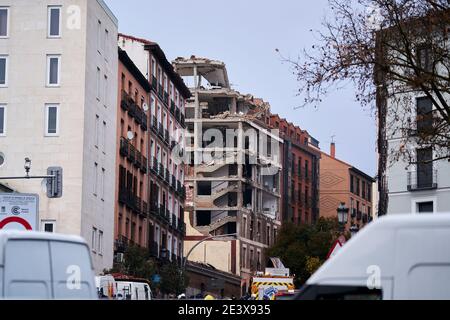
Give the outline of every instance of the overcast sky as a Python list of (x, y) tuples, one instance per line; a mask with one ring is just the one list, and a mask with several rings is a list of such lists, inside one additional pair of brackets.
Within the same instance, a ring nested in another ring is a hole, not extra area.
[(314, 42), (314, 34), (309, 30), (321, 28), (320, 22), (327, 12), (327, 0), (301, 1), (293, 0), (230, 0), (219, 2), (207, 0), (105, 0), (119, 20), (119, 31), (128, 34), (157, 42), (165, 52), (168, 59), (172, 60), (177, 57), (196, 55), (226, 62), (230, 80), (235, 90), (262, 98), (271, 104), (273, 113), (277, 113), (306, 130), (318, 140), (323, 151), (328, 152), (332, 136), (336, 135), (337, 157), (374, 176), (376, 172), (376, 124), (375, 119), (368, 110), (364, 110), (354, 101), (353, 87), (334, 92), (325, 99), (318, 109), (311, 107), (294, 109), (301, 104), (301, 100), (296, 94), (298, 83), (289, 66), (283, 63), (274, 49), (278, 48), (284, 56), (294, 58), (305, 48), (311, 47)]

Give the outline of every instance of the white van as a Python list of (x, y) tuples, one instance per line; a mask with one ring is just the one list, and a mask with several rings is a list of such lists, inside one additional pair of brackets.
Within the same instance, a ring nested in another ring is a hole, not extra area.
[(152, 294), (151, 289), (148, 283), (143, 281), (116, 280), (117, 286), (117, 298), (120, 300), (152, 300)]
[(349, 241), (308, 280), (305, 286), (296, 298), (300, 300), (341, 300), (369, 299), (398, 300), (427, 300), (431, 299), (444, 300), (450, 299), (450, 214), (422, 215), (413, 215), (409, 214), (383, 217), (370, 224)]
[(85, 300), (96, 299), (97, 295), (94, 280), (94, 272), (89, 249), (84, 240), (79, 237), (36, 232), (12, 231), (0, 231), (0, 299), (37, 299), (41, 300), (53, 299), (64, 300), (81, 299)]
[(111, 275), (105, 275), (101, 276), (96, 276), (95, 278), (95, 282), (99, 299), (116, 299), (117, 295), (117, 284), (113, 276)]

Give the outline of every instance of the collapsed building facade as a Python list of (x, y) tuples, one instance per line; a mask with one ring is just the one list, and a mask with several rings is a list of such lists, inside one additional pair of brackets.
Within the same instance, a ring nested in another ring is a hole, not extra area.
[(280, 208), (280, 187), (281, 165), (280, 147), (283, 142), (275, 132), (270, 131), (270, 105), (249, 95), (243, 95), (231, 88), (225, 64), (223, 62), (194, 57), (188, 58), (178, 58), (173, 63), (175, 69), (191, 90), (192, 98), (187, 100), (186, 107), (187, 144), (186, 148), (189, 165), (185, 181), (187, 190), (187, 195), (185, 219), (188, 225), (185, 241), (185, 254), (200, 241), (211, 236), (237, 234), (236, 238), (206, 241), (196, 248), (188, 258), (192, 261), (206, 263), (218, 269), (241, 277), (241, 289), (243, 293), (247, 292), (250, 278), (258, 271), (263, 271), (266, 264), (265, 249), (273, 244), (281, 225)]

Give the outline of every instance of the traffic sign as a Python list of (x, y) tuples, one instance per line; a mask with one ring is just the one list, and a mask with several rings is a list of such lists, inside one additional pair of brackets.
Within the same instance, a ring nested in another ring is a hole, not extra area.
[(0, 193), (0, 230), (19, 230), (38, 231), (38, 219), (39, 197), (38, 195), (30, 194), (8, 193)]
[[(327, 256), (327, 259), (329, 259), (337, 254), (338, 251), (342, 248), (345, 243), (344, 241), (341, 240), (341, 238), (337, 240), (336, 240), (333, 245)], [(344, 243), (342, 243), (343, 241)]]

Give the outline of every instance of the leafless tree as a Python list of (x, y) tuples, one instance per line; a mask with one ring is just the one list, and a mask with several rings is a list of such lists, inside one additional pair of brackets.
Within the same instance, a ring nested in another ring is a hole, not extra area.
[[(380, 124), (380, 139), (386, 139), (381, 135), (387, 133), (401, 136), (401, 147), (388, 153), (392, 162), (401, 158), (411, 164), (417, 163), (416, 157), (407, 146), (413, 145), (417, 148), (433, 147), (434, 157), (429, 162), (442, 159), (450, 159), (450, 43), (449, 39), (450, 27), (450, 0), (329, 0), (331, 15), (323, 23), (323, 30), (317, 32), (318, 43), (310, 49), (305, 49), (297, 61), (288, 60), (293, 66), (300, 84), (299, 93), (304, 99), (304, 104), (318, 106), (327, 93), (350, 82), (355, 86), (356, 99), (362, 106), (372, 108), (378, 113)], [(420, 95), (430, 100), (434, 108), (430, 110), (417, 108), (417, 99)], [(379, 148), (384, 148), (383, 143), (379, 141)]]

